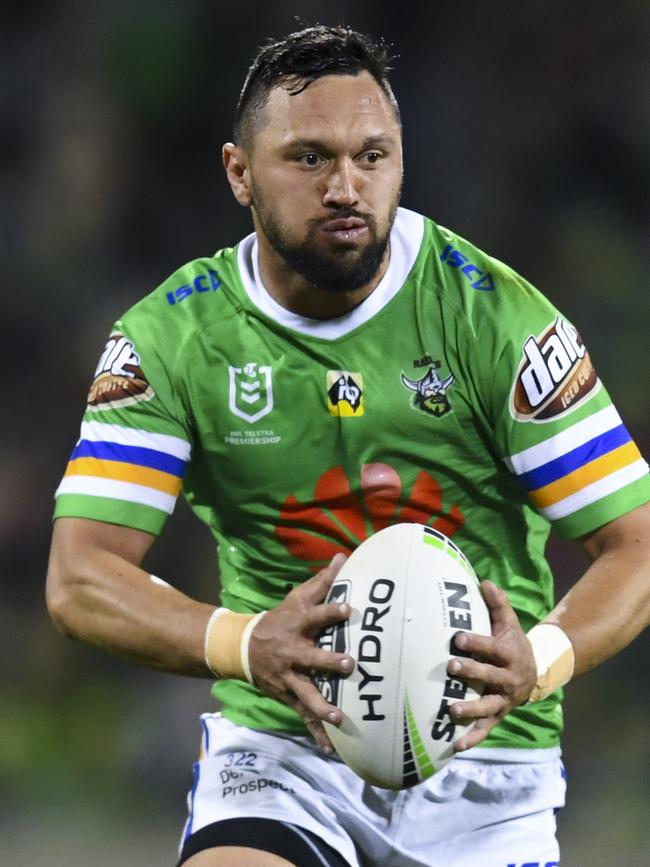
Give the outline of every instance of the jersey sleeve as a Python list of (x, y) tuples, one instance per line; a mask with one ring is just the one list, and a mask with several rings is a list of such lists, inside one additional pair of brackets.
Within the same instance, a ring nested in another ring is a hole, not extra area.
[(101, 355), (89, 393), (79, 438), (73, 450), (63, 478), (57, 490), (54, 517), (79, 517), (103, 521), (159, 534), (173, 509), (181, 489), (185, 469), (191, 455), (191, 442), (181, 403), (172, 386), (173, 372), (165, 358), (171, 347), (156, 332), (155, 324), (148, 320), (145, 304), (145, 313), (134, 308), (123, 320), (117, 322)]
[(576, 327), (530, 284), (500, 262), (489, 260), (495, 279), (495, 292), (481, 296), (474, 328), (476, 348), (480, 353), (481, 385), (493, 427), (497, 449), (509, 469), (515, 474), (537, 511), (551, 522), (562, 536), (573, 538), (586, 534), (650, 500), (650, 478), (647, 465), (597, 374), (586, 347)]

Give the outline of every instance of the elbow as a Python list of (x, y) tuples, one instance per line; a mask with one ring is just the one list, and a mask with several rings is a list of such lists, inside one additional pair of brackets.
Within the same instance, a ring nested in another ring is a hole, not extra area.
[(55, 626), (63, 635), (73, 638), (79, 638), (79, 618), (82, 607), (81, 598), (81, 582), (76, 577), (62, 573), (61, 570), (51, 564), (47, 574), (45, 600), (48, 613)]

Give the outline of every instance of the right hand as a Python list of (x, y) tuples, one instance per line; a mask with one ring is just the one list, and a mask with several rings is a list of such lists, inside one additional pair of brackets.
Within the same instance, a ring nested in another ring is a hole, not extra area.
[(286, 704), (301, 716), (308, 730), (318, 744), (329, 754), (334, 751), (322, 724), (322, 719), (337, 726), (342, 720), (342, 712), (325, 700), (310, 678), (313, 670), (347, 676), (353, 671), (355, 663), (349, 655), (318, 649), (316, 640), (323, 629), (332, 624), (344, 621), (351, 615), (351, 607), (344, 603), (323, 603), (328, 591), (345, 560), (344, 554), (337, 554), (328, 566), (290, 592), (280, 604), (262, 617), (253, 630), (249, 645), (249, 664), (255, 684), (265, 694)]

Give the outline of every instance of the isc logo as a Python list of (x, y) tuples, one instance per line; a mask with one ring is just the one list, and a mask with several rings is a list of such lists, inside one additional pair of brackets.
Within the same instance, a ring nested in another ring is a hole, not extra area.
[(494, 291), (495, 287), (493, 278), (491, 272), (485, 272), (469, 261), (468, 257), (455, 248), (449, 243), (444, 249), (440, 256), (440, 260), (452, 268), (459, 268), (463, 274), (468, 280), (473, 289), (481, 291)]
[(560, 862), (555, 860), (552, 861), (542, 862), (537, 861), (533, 862), (524, 862), (520, 864), (514, 863), (510, 863), (505, 867), (560, 867)]
[(217, 271), (210, 268), (208, 274), (200, 274), (196, 276), (191, 284), (182, 285), (174, 290), (166, 293), (167, 301), (169, 305), (174, 305), (183, 301), (187, 298), (196, 293), (206, 293), (210, 291), (214, 292), (218, 290), (222, 282)]

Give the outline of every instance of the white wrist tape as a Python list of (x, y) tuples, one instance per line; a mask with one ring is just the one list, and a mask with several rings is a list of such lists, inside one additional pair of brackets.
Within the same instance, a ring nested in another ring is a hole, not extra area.
[(567, 683), (573, 675), (575, 662), (574, 650), (570, 640), (562, 628), (554, 624), (540, 623), (528, 632), (527, 636), (532, 648), (537, 669), (537, 680), (528, 700), (529, 703), (542, 700), (555, 690)]
[(250, 668), (249, 653), (249, 645), (253, 630), (259, 621), (267, 612), (263, 611), (251, 618), (246, 625), (241, 638), (240, 649), (240, 657), (242, 669), (246, 679), (250, 684), (254, 683)]
[(204, 645), (204, 655), (206, 664), (215, 676), (222, 679), (233, 678), (245, 680), (252, 684), (253, 680), (249, 662), (249, 643), (254, 627), (266, 611), (256, 614), (245, 614), (233, 612), (226, 608), (221, 607), (214, 610), (207, 624)]
[(216, 677), (221, 678), (221, 674), (215, 669), (215, 662), (213, 658), (214, 655), (212, 651), (213, 637), (214, 627), (217, 620), (223, 615), (228, 612), (228, 609), (221, 607), (217, 607), (213, 612), (207, 624), (204, 642), (204, 657), (208, 667)]

